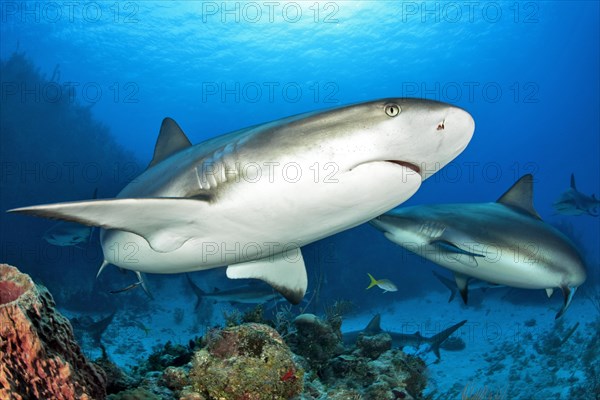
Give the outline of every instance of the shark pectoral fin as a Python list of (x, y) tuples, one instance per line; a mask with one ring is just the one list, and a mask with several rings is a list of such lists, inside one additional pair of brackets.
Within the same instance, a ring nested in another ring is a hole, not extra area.
[(476, 257), (485, 257), (485, 255), (480, 254), (465, 250), (462, 249), (450, 241), (437, 239), (431, 242), (430, 244), (436, 247), (445, 254), (444, 256), (456, 261), (467, 266), (475, 268), (478, 264)]
[(153, 249), (159, 252), (170, 252), (179, 248), (201, 230), (199, 216), (206, 214), (209, 203), (205, 201), (180, 198), (125, 198), (123, 199), (93, 200), (52, 204), (13, 209), (8, 211), (53, 219), (57, 219), (75, 222), (86, 225), (130, 232), (143, 237)]
[(468, 304), (468, 277), (465, 275), (457, 273), (454, 274), (456, 283), (459, 290), (459, 292), (463, 300), (464, 304)]
[(557, 314), (556, 313), (555, 319), (557, 319), (561, 317), (566, 311), (570, 304), (575, 293), (577, 288), (573, 287), (563, 286), (561, 289), (563, 293), (564, 298), (564, 302), (563, 305)]
[(232, 265), (228, 266), (226, 272), (229, 279), (241, 279), (250, 278), (259, 279), (269, 284), (290, 302), (293, 304), (297, 304), (301, 302), (306, 292), (307, 286), (307, 276), (304, 262), (300, 248), (296, 248), (277, 254), (261, 259)]
[(554, 290), (553, 288), (552, 288), (549, 288), (545, 289), (548, 299), (549, 297), (550, 299), (553, 294)]

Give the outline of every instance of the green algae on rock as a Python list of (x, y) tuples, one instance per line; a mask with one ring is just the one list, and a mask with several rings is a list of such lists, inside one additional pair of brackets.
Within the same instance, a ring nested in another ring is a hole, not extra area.
[(293, 355), (279, 334), (272, 328), (263, 324), (250, 323), (211, 332), (207, 335), (205, 348), (198, 351), (193, 358), (190, 379), (194, 390), (208, 400), (231, 399), (261, 400), (288, 399), (300, 394), (303, 388), (303, 371), (296, 366), (293, 360)]

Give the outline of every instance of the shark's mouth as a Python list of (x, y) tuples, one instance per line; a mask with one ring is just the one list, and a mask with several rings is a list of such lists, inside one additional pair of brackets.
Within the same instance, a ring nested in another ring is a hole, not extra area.
[(421, 170), (419, 166), (415, 164), (409, 162), (396, 160), (386, 160), (386, 162), (388, 162), (402, 166), (410, 169), (420, 175), (421, 174)]

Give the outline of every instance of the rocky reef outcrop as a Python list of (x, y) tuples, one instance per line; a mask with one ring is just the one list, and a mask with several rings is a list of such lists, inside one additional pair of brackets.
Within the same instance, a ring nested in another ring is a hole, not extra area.
[(197, 352), (192, 361), (192, 369), (189, 377), (193, 390), (184, 394), (184, 398), (264, 400), (289, 399), (303, 392), (303, 371), (295, 365), (293, 355), (277, 331), (266, 325), (254, 323), (247, 323), (241, 325), (211, 332), (207, 335), (205, 348)]
[(86, 360), (79, 346), (75, 341), (71, 325), (55, 308), (55, 304), (52, 297), (46, 288), (33, 282), (29, 276), (20, 272), (17, 268), (4, 264), (0, 264), (0, 398), (13, 400), (30, 399), (84, 399), (103, 399), (105, 395), (105, 379), (103, 371)]

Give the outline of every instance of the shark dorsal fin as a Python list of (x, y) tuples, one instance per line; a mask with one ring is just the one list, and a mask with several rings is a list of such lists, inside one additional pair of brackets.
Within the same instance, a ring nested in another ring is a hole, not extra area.
[(533, 177), (531, 174), (527, 174), (522, 177), (497, 200), (497, 202), (511, 207), (517, 208), (540, 220), (541, 218), (533, 206)]
[(365, 334), (372, 335), (380, 333), (382, 331), (380, 326), (380, 322), (381, 318), (380, 314), (376, 314), (370, 321), (364, 330)]
[(192, 146), (191, 143), (185, 134), (176, 122), (168, 117), (163, 120), (155, 147), (153, 158), (148, 167), (149, 168), (178, 152)]
[(576, 188), (575, 178), (573, 172), (571, 175), (570, 187), (574, 190), (578, 190)]

